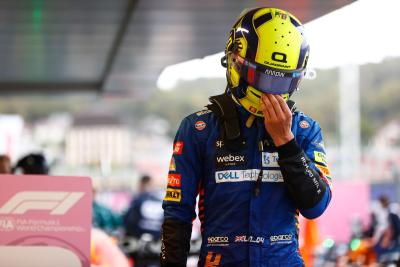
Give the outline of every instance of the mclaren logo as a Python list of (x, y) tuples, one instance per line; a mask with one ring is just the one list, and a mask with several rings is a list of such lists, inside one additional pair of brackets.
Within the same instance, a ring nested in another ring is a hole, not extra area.
[(48, 210), (51, 215), (64, 215), (84, 196), (84, 192), (74, 192), (52, 191), (23, 191), (16, 194), (3, 205), (0, 209), (0, 214), (24, 214), (30, 210)]
[(273, 76), (280, 77), (284, 77), (285, 75), (285, 73), (281, 72), (268, 69), (265, 70), (265, 74), (267, 74)]

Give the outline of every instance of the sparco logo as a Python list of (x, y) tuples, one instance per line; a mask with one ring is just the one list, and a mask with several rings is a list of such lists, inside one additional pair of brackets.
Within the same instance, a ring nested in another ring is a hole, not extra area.
[(23, 191), (16, 194), (3, 205), (0, 209), (0, 214), (23, 214), (30, 210), (49, 210), (51, 215), (63, 215), (79, 201), (83, 197), (84, 193), (82, 192), (64, 192), (60, 191), (56, 192), (43, 191)]
[(211, 244), (216, 243), (227, 243), (229, 242), (229, 238), (228, 237), (220, 236), (217, 236), (213, 237), (208, 237), (207, 241)]
[(265, 70), (265, 74), (266, 74), (279, 77), (284, 77), (285, 74), (282, 72), (272, 70), (267, 69)]
[(272, 242), (287, 241), (291, 241), (292, 239), (292, 235), (290, 234), (286, 234), (282, 235), (270, 236), (270, 241)]

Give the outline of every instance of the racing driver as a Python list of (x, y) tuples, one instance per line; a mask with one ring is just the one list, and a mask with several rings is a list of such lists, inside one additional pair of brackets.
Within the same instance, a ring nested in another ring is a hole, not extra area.
[(198, 215), (201, 222), (202, 244), (198, 266), (257, 267), (286, 266), (290, 267), (305, 266), (298, 250), (298, 214), (310, 219), (320, 216), (326, 209), (331, 199), (330, 174), (326, 161), (323, 138), (319, 124), (308, 116), (295, 109), (294, 103), (290, 98), (304, 76), (309, 55), (309, 45), (302, 25), (292, 14), (280, 9), (262, 7), (243, 11), (231, 30), (221, 62), (226, 69), (227, 87), (223, 94), (210, 97), (210, 103), (206, 109), (190, 115), (183, 119), (175, 138), (165, 198), (163, 202), (164, 218), (162, 229), (162, 248), (160, 259), (162, 266), (184, 267), (189, 253), (192, 223), (196, 216), (195, 207), (198, 196)]

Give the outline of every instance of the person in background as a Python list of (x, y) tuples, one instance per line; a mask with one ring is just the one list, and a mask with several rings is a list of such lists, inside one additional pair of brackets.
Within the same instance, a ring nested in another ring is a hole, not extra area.
[(32, 174), (47, 175), (49, 172), (49, 166), (47, 161), (44, 155), (40, 153), (31, 153), (19, 159), (13, 169), (13, 173), (19, 172), (19, 171), (23, 173), (24, 174)]
[(10, 158), (6, 155), (0, 155), (0, 174), (11, 174), (12, 172), (12, 168)]
[(384, 219), (378, 222), (377, 230), (374, 238), (376, 243), (375, 247), (375, 251), (378, 257), (378, 262), (384, 254), (389, 253), (396, 251), (400, 251), (400, 219), (398, 215), (390, 210), (390, 202), (389, 198), (385, 195), (381, 195), (378, 199), (382, 209), (381, 213)]
[(230, 31), (221, 63), (226, 68), (227, 86), (223, 94), (210, 97), (210, 104), (207, 109), (192, 114), (183, 119), (175, 137), (167, 188), (163, 204), (164, 214), (160, 260), (163, 267), (186, 267), (190, 246), (192, 223), (196, 216), (195, 208), (197, 195), (202, 232), (202, 244), (198, 266), (240, 267), (283, 266), (298, 267), (305, 265), (299, 252), (298, 233), (298, 217), (300, 213), (308, 219), (318, 218), (325, 211), (331, 199), (330, 178), (321, 128), (317, 122), (294, 107), (294, 103), (290, 98), (305, 75), (310, 50), (305, 31), (299, 20), (287, 11), (266, 7), (245, 10), (236, 21)]
[(101, 229), (107, 233), (112, 235), (117, 233), (117, 231), (121, 229), (123, 225), (122, 216), (113, 211), (108, 207), (100, 203), (96, 199), (96, 190), (93, 190), (92, 214), (92, 225), (93, 227)]
[(153, 188), (151, 176), (147, 175), (143, 175), (140, 179), (139, 184), (139, 190), (138, 195), (134, 197), (124, 217), (124, 225), (127, 236), (139, 238), (144, 234), (148, 234), (152, 236), (153, 240), (159, 240), (160, 238), (161, 226), (163, 218), (162, 201), (162, 192)]

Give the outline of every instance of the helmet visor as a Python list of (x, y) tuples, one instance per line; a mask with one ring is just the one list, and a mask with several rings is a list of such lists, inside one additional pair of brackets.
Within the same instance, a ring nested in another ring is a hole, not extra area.
[(237, 55), (232, 53), (232, 62), (234, 67), (238, 72), (243, 79), (251, 86), (262, 92), (266, 93), (275, 94), (282, 94), (291, 93), (298, 87), (299, 83), (304, 76), (306, 70), (301, 69), (290, 71), (286, 71), (278, 70), (261, 65), (250, 61)]

